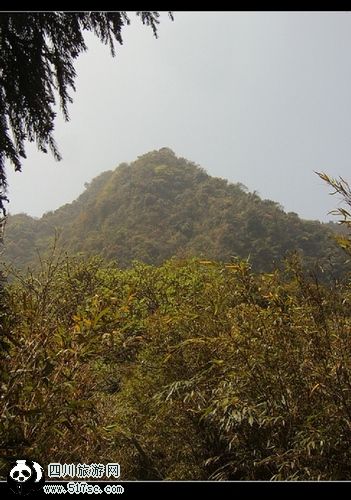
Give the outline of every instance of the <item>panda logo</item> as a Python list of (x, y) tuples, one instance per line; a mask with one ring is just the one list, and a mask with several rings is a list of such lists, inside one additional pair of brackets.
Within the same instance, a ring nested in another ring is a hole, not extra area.
[(18, 494), (25, 495), (39, 490), (43, 486), (45, 479), (43, 468), (36, 462), (28, 460), (16, 460), (8, 474), (7, 481), (12, 491)]

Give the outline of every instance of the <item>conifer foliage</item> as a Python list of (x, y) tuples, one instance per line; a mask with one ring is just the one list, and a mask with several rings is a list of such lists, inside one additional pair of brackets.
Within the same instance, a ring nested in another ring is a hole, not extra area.
[[(84, 39), (84, 32), (89, 31), (98, 37), (101, 42), (109, 45), (112, 55), (115, 55), (115, 43), (123, 44), (122, 29), (131, 22), (126, 12), (45, 12), (41, 13), (1, 13), (0, 18), (0, 200), (0, 210), (5, 214), (6, 189), (7, 185), (4, 160), (9, 159), (17, 171), (21, 170), (21, 158), (25, 158), (25, 140), (36, 141), (39, 150), (46, 153), (49, 148), (57, 160), (61, 158), (53, 136), (55, 116), (56, 93), (58, 94), (63, 115), (68, 120), (68, 105), (72, 100), (69, 92), (76, 89), (74, 84), (76, 75), (74, 64), (75, 59), (87, 49)], [(137, 12), (143, 23), (151, 27), (156, 37), (159, 12)]]

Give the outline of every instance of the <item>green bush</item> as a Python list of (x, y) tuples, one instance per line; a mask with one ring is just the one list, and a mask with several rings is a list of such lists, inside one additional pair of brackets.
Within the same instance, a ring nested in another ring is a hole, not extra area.
[(290, 259), (284, 271), (255, 275), (245, 260), (223, 265), (211, 261), (173, 259), (158, 267), (134, 262), (133, 267), (123, 270), (100, 259), (69, 258), (53, 256), (37, 274), (18, 275), (7, 285), (4, 303), (11, 340), (4, 352), (1, 407), (3, 417), (0, 430), (3, 464), (16, 456), (31, 456), (43, 465), (52, 462), (120, 462), (123, 479), (238, 479), (242, 480), (275, 479), (350, 479), (351, 461), (348, 438), (351, 421), (351, 393), (350, 286), (348, 281), (322, 284), (312, 277), (305, 276), (297, 259)]

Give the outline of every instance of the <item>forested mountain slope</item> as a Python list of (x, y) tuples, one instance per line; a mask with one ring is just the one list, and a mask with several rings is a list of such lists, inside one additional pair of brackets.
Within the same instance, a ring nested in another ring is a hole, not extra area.
[(143, 155), (131, 164), (122, 163), (113, 171), (104, 172), (93, 180), (77, 200), (45, 215), (39, 220), (24, 214), (9, 216), (5, 232), (5, 247), (2, 258), (21, 267), (33, 264), (37, 258), (37, 253), (44, 254), (56, 232), (59, 236), (59, 242), (68, 252), (83, 252), (89, 255), (98, 254), (109, 259), (116, 259), (121, 266), (128, 266), (134, 259), (154, 264), (159, 264), (172, 256), (194, 256), (228, 262), (234, 257), (249, 259), (255, 271), (269, 271), (276, 267), (289, 252), (296, 251), (301, 252), (307, 265), (326, 264), (331, 260), (336, 263), (335, 272), (346, 258), (334, 242), (329, 225), (314, 221), (301, 220), (295, 213), (285, 213), (282, 207), (274, 201), (261, 199), (257, 194), (248, 192), (242, 184), (233, 184), (224, 179), (211, 177), (201, 168), (193, 163), (178, 157), (168, 147)]

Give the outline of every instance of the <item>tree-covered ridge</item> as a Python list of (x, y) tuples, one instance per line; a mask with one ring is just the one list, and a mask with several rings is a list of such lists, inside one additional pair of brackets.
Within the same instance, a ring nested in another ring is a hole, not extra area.
[(330, 259), (338, 265), (333, 269), (336, 273), (345, 259), (332, 237), (333, 231), (320, 222), (301, 220), (295, 213), (285, 213), (279, 204), (270, 200), (263, 200), (255, 193), (250, 193), (241, 183), (233, 184), (224, 179), (211, 177), (201, 168), (195, 164), (177, 156), (168, 147), (142, 155), (131, 164), (122, 163), (113, 171), (105, 172), (94, 179), (77, 200), (45, 215), (38, 221), (22, 214), (9, 217), (6, 228), (4, 258), (20, 265), (28, 265), (34, 262), (38, 248), (41, 253), (47, 248), (56, 230), (60, 235), (60, 242), (66, 250), (73, 252), (83, 252), (89, 255), (99, 254), (108, 259), (116, 259), (122, 267), (130, 265), (133, 260), (139, 260), (151, 264), (159, 264), (173, 256), (193, 256), (227, 262), (234, 258), (249, 258), (255, 271), (270, 271), (282, 262), (287, 253), (297, 251), (303, 255), (306, 264), (311, 268), (316, 264), (327, 265)]
[[(345, 266), (342, 280), (318, 281), (318, 276), (305, 273), (300, 259), (296, 254), (286, 260), (281, 268), (268, 273), (254, 273), (245, 259), (220, 263), (207, 259), (173, 258), (158, 266), (135, 262), (127, 269), (100, 257), (69, 256), (54, 249), (48, 259), (41, 259), (39, 269), (33, 272), (3, 271), (3, 290), (0, 311), (0, 323), (2, 362), (0, 368), (0, 450), (0, 478), (5, 477), (14, 456), (33, 456), (45, 469), (48, 463), (103, 463), (119, 461), (123, 480), (351, 480), (351, 457), (349, 439), (351, 420), (351, 276)], [(67, 230), (70, 214), (80, 215), (83, 207), (97, 203), (89, 188), (76, 202), (48, 215), (47, 220), (66, 214)], [(112, 181), (122, 182), (115, 172), (106, 172), (95, 185), (96, 193), (114, 191)], [(351, 207), (351, 192), (346, 183), (320, 175), (344, 197), (347, 207)], [(132, 190), (143, 164), (142, 156), (139, 166), (120, 166)], [(211, 179), (200, 169), (190, 164), (189, 176), (198, 174), (200, 187)], [(351, 240), (343, 234), (338, 240), (346, 255), (351, 256)], [(351, 215), (348, 209), (340, 208), (346, 227), (350, 228)], [(153, 178), (152, 168), (169, 169), (164, 165), (150, 163), (147, 172)], [(243, 199), (248, 195), (240, 186), (234, 186)], [(335, 265), (325, 272), (333, 279)], [(225, 181), (214, 179), (216, 187), (222, 186)], [(42, 226), (43, 221), (34, 221), (33, 227)]]

